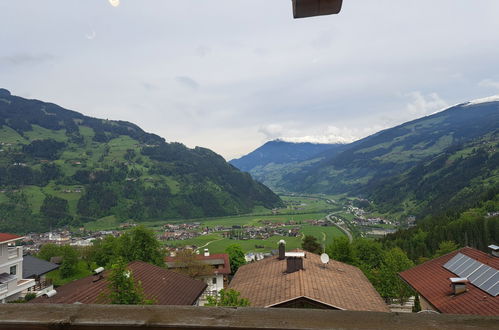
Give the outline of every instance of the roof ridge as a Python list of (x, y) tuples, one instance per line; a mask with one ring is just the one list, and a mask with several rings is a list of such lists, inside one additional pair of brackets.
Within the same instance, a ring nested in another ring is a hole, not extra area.
[(300, 296), (305, 296), (304, 283), (304, 278), (303, 273), (304, 269), (300, 269), (299, 271), (298, 269), (299, 283), (299, 290)]

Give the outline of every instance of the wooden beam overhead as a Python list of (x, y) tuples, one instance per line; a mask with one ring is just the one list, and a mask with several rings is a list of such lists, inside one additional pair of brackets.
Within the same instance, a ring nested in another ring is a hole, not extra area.
[(292, 0), (293, 10), (293, 14), (294, 18), (303, 18), (324, 15), (338, 14), (341, 9), (343, 0)]

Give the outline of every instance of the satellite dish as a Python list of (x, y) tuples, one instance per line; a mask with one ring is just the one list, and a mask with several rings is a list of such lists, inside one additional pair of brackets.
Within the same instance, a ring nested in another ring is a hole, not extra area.
[(329, 258), (328, 254), (324, 253), (322, 254), (321, 254), (320, 258), (322, 263), (325, 264), (327, 264), (329, 262)]

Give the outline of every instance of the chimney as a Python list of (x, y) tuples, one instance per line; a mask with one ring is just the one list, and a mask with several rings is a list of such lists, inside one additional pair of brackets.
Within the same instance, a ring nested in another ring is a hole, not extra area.
[(285, 246), (286, 242), (284, 240), (280, 240), (278, 244), (278, 252), (279, 250), (278, 259), (280, 260), (284, 260), (285, 258)]
[(100, 267), (94, 270), (92, 282), (96, 282), (102, 279), (103, 278), (103, 274), (104, 268), (102, 267)]
[(488, 247), (491, 251), (492, 256), (499, 257), (499, 246), (495, 245), (491, 244), (493, 245), (489, 245)]
[(206, 257), (210, 256), (209, 250), (206, 248), (204, 250), (204, 256)]
[(303, 264), (303, 259), (306, 253), (302, 252), (287, 252), (289, 253), (285, 253), (285, 254), (287, 265), (286, 273), (293, 273), (297, 271), (302, 270), (304, 269)]
[(453, 295), (457, 295), (463, 293), (467, 291), (466, 286), (468, 281), (467, 278), (450, 278), (452, 290)]

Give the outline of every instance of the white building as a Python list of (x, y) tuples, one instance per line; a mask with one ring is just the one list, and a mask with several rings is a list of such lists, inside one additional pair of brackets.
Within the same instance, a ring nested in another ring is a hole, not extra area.
[(15, 246), (15, 242), (22, 239), (23, 237), (11, 234), (0, 233), (0, 302), (3, 303), (17, 299), (21, 297), (24, 291), (35, 285), (35, 279), (22, 279), (23, 269), (23, 250), (22, 246)]
[[(213, 271), (209, 274), (196, 277), (196, 279), (204, 281), (207, 285), (206, 289), (199, 301), (199, 305), (202, 306), (207, 302), (207, 297), (219, 294), (220, 290), (224, 289), (228, 284), (228, 276), (231, 272), (229, 258), (228, 254), (210, 254), (206, 248), (203, 255), (196, 255), (196, 259), (205, 264), (209, 265)], [(184, 265), (178, 263), (175, 256), (170, 256), (165, 259), (167, 266), (172, 269), (180, 267), (184, 267)]]

